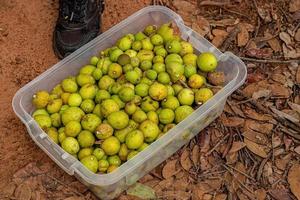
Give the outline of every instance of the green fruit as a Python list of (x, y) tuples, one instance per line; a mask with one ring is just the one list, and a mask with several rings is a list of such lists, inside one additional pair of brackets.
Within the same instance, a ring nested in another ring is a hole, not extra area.
[(154, 70), (149, 69), (149, 71), (148, 69), (145, 73), (147, 78), (149, 78), (151, 80), (155, 80), (157, 77), (157, 72)]
[(49, 116), (49, 113), (44, 109), (38, 109), (34, 111), (32, 115), (33, 117), (37, 115), (45, 115)]
[(59, 140), (58, 142), (58, 133), (56, 129), (57, 128), (52, 128), (54, 127), (47, 129), (47, 134), (52, 141), (57, 144), (58, 144)]
[(81, 103), (80, 108), (86, 113), (90, 113), (94, 110), (95, 104), (93, 100), (91, 99), (87, 99), (85, 100)]
[(158, 45), (154, 46), (153, 52), (154, 51), (155, 52), (159, 49), (164, 48), (164, 47), (163, 43), (162, 45)]
[(213, 54), (209, 52), (204, 52), (199, 55), (197, 59), (197, 65), (201, 71), (202, 70), (204, 72), (211, 72), (215, 70), (217, 66), (218, 62), (217, 59), (214, 54)]
[(164, 108), (168, 108), (174, 110), (178, 107), (180, 106), (180, 104), (178, 100), (175, 96), (169, 96), (163, 101), (162, 102), (162, 107)]
[(186, 65), (191, 65), (195, 67), (197, 67), (197, 55), (192, 53), (189, 53), (183, 56), (183, 63)]
[(122, 161), (126, 161), (127, 159), (127, 158), (129, 151), (126, 145), (127, 144), (122, 144), (119, 151), (118, 155), (119, 157)]
[(97, 159), (97, 160), (101, 160), (105, 155), (105, 153), (103, 149), (99, 148), (95, 148), (92, 153)]
[(136, 41), (140, 41), (147, 37), (144, 33), (140, 32), (139, 32), (134, 35), (136, 36), (134, 36)]
[(129, 34), (124, 35), (129, 38), (132, 42), (136, 40), (135, 39), (134, 34), (129, 33)]
[(145, 60), (152, 61), (152, 60), (154, 56), (153, 52), (150, 50), (140, 50), (137, 55), (137, 57), (140, 61), (141, 62)]
[(101, 122), (101, 120), (97, 115), (93, 114), (88, 114), (84, 116), (81, 121), (82, 128), (91, 132), (94, 132), (98, 126)]
[(197, 104), (201, 103), (205, 103), (207, 101), (214, 96), (213, 95), (212, 89), (211, 91), (209, 88), (208, 88), (200, 88), (197, 92), (196, 90), (195, 97), (195, 101)]
[(149, 26), (146, 26), (143, 32), (148, 36), (149, 36), (155, 33), (156, 31), (156, 26), (152, 25), (147, 25)]
[(80, 86), (82, 86), (86, 84), (94, 84), (95, 82), (95, 80), (93, 76), (88, 74), (79, 74), (76, 78), (77, 84)]
[(148, 60), (145, 60), (141, 62), (140, 67), (141, 69), (145, 71), (151, 69), (152, 65), (152, 62)]
[(124, 108), (125, 107), (125, 103), (122, 101), (118, 95), (114, 95), (110, 98), (113, 100), (117, 103), (120, 109)]
[(146, 112), (153, 111), (157, 110), (159, 108), (159, 104), (158, 102), (153, 100), (148, 96), (144, 98), (141, 104), (141, 109)]
[(140, 61), (138, 57), (132, 57), (130, 63), (132, 66), (133, 67), (138, 67), (140, 63)]
[(125, 142), (126, 135), (130, 132), (134, 130), (138, 127), (138, 125), (135, 121), (131, 120), (129, 120), (128, 126), (126, 128), (119, 130), (115, 130), (114, 134), (122, 144), (123, 143)]
[(84, 115), (85, 114), (80, 108), (76, 107), (70, 107), (68, 108), (63, 112), (61, 116), (63, 124), (66, 125), (68, 122), (73, 121), (80, 121), (81, 119)]
[(76, 107), (80, 106), (81, 102), (82, 102), (82, 98), (81, 95), (80, 95), (77, 93), (73, 93), (69, 96), (68, 101), (68, 105), (71, 106)]
[(118, 58), (117, 62), (121, 65), (125, 65), (130, 63), (131, 60), (129, 55), (125, 54), (121, 54)]
[(127, 103), (126, 103), (125, 107), (125, 111), (128, 115), (132, 115), (137, 109), (137, 107), (133, 102), (129, 102)]
[(150, 145), (146, 143), (144, 143), (136, 150), (139, 152), (143, 151), (145, 149)]
[(114, 79), (107, 75), (103, 76), (99, 81), (98, 84), (99, 88), (104, 90), (108, 90), (109, 86), (113, 84), (115, 81)]
[(104, 123), (100, 124), (97, 128), (96, 127), (95, 134), (98, 139), (105, 139), (113, 135), (114, 130), (113, 129), (109, 124), (105, 124)]
[(131, 64), (127, 64), (122, 67), (124, 73), (126, 73), (133, 70), (133, 66)]
[(141, 41), (134, 41), (132, 44), (132, 49), (136, 51), (138, 51), (142, 49), (142, 45)]
[(118, 45), (119, 49), (122, 49), (120, 50), (125, 51), (131, 48), (132, 42), (132, 40), (128, 37), (125, 36), (123, 37), (119, 40)]
[[(149, 86), (152, 85), (153, 81), (147, 78), (148, 77), (143, 77), (140, 82), (141, 83), (145, 84)], [(148, 92), (147, 91), (147, 93), (148, 93)]]
[(97, 68), (100, 68), (103, 74), (107, 74), (108, 66), (112, 63), (109, 57), (105, 57), (105, 58), (100, 60), (97, 64)]
[(174, 96), (175, 94), (175, 92), (172, 86), (168, 84), (166, 85), (168, 92), (168, 97), (169, 95)]
[(52, 89), (51, 94), (56, 94), (54, 95), (60, 96), (63, 92), (63, 90), (61, 84), (58, 84)]
[(190, 64), (186, 64), (188, 65), (185, 65), (184, 70), (184, 75), (187, 79), (188, 78), (197, 73), (197, 69), (196, 66)]
[(77, 139), (78, 139), (78, 142), (81, 147), (84, 148), (93, 146), (95, 142), (95, 138), (93, 134), (93, 133), (89, 132), (91, 131), (84, 130), (80, 132)]
[(119, 64), (115, 63), (111, 63), (113, 64), (109, 65), (108, 70), (108, 74), (111, 78), (115, 79), (121, 76), (122, 74), (122, 68)]
[(71, 94), (72, 93), (67, 93), (63, 92), (65, 93), (61, 94), (61, 98), (63, 102), (63, 104), (67, 104), (68, 102), (69, 97)]
[(52, 124), (51, 119), (48, 115), (44, 115), (38, 114), (40, 115), (36, 115), (35, 114), (34, 119), (42, 129), (50, 128)]
[(178, 123), (185, 119), (188, 116), (194, 111), (193, 108), (187, 105), (182, 105), (184, 106), (181, 106), (177, 108), (176, 107), (175, 114), (175, 122)]
[(91, 56), (90, 63), (90, 64), (96, 66), (99, 60), (99, 58), (95, 56), (93, 56), (92, 58)]
[(130, 160), (131, 159), (139, 153), (138, 151), (132, 151), (128, 154), (127, 159), (128, 160)]
[(179, 52), (180, 56), (183, 56), (187, 54), (192, 54), (193, 52), (193, 47), (191, 43), (185, 41), (181, 41), (180, 43), (182, 48), (181, 49), (180, 54)]
[(62, 144), (63, 140), (67, 137), (65, 134), (65, 132), (59, 132), (58, 135), (58, 139), (60, 144)]
[(108, 161), (110, 165), (120, 166), (121, 164), (121, 160), (118, 155), (112, 155), (114, 156), (110, 156), (107, 158), (107, 162)]
[(76, 81), (71, 78), (66, 78), (68, 79), (64, 79), (61, 84), (62, 84), (62, 87), (65, 92), (73, 93), (77, 91), (78, 87)]
[(164, 59), (168, 54), (168, 53), (166, 49), (164, 48), (160, 48), (155, 50), (155, 54), (158, 56), (162, 56)]
[(101, 143), (101, 147), (105, 152), (106, 154), (110, 156), (113, 155), (117, 154), (119, 152), (120, 146), (120, 142), (116, 137), (112, 136), (104, 140), (102, 144)]
[(180, 78), (184, 73), (184, 66), (182, 64), (175, 62), (171, 62), (167, 64), (166, 65), (166, 69), (170, 76), (173, 82), (175, 82), (179, 80)]
[(38, 91), (34, 96), (33, 94), (33, 99), (32, 101), (35, 107), (38, 108), (45, 108), (47, 105), (50, 99), (50, 96), (48, 92), (46, 91)]
[[(123, 51), (121, 49), (117, 48), (115, 49), (113, 49), (110, 54), (110, 57), (109, 57), (112, 63), (113, 62), (117, 62), (118, 58), (122, 53), (123, 55)], [(103, 73), (105, 74), (104, 71)]]
[(60, 127), (61, 125), (61, 118), (59, 113), (55, 113), (50, 116), (51, 120), (52, 126), (56, 127)]
[(87, 84), (83, 86), (82, 86), (79, 91), (80, 96), (81, 94), (82, 99), (94, 99), (95, 96), (97, 92), (98, 88), (96, 85), (91, 84)]
[(162, 109), (159, 115), (159, 121), (163, 124), (167, 124), (172, 123), (175, 117), (174, 111), (168, 108), (164, 108), (166, 109)]
[(157, 124), (149, 120), (146, 120), (140, 124), (139, 129), (141, 131), (142, 131), (144, 138), (146, 142), (150, 142), (154, 141), (157, 137), (159, 133), (159, 129)]
[(129, 87), (123, 87), (119, 92), (119, 94), (118, 94), (120, 98), (123, 102), (127, 102), (131, 101), (134, 97), (135, 93), (134, 94), (134, 89), (133, 89)]
[(178, 95), (179, 93), (183, 88), (183, 86), (179, 84), (173, 84), (172, 86), (175, 92), (175, 95)]
[(121, 111), (118, 111), (111, 113), (107, 118), (109, 124), (115, 129), (122, 129), (126, 127), (128, 125), (129, 119), (128, 115), (125, 112)]
[(107, 173), (110, 173), (114, 171), (119, 167), (115, 165), (110, 165), (107, 169)]
[(113, 94), (118, 94), (118, 93), (122, 87), (122, 85), (118, 82), (113, 83), (111, 86), (110, 84), (109, 91), (112, 95)]
[(71, 121), (67, 123), (65, 127), (64, 131), (66, 135), (67, 136), (71, 137), (75, 137), (80, 133), (81, 129), (81, 124), (77, 121)]
[(149, 90), (149, 94), (151, 98), (157, 101), (164, 100), (162, 99), (166, 98), (167, 94), (167, 89), (165, 85), (158, 83), (154, 83), (150, 86)]
[(99, 104), (97, 104), (93, 110), (93, 112), (91, 113), (96, 114), (101, 120), (103, 117), (101, 111), (101, 105)]
[(164, 57), (160, 56), (161, 55), (156, 55), (155, 57), (154, 55), (153, 62), (154, 63), (164, 63)]
[(143, 132), (139, 130), (134, 130), (130, 132), (129, 132), (126, 137), (125, 142), (129, 150), (130, 149), (138, 149), (143, 143), (144, 139)]
[(85, 157), (92, 155), (93, 152), (93, 148), (84, 148), (80, 149), (80, 150), (77, 155), (79, 160), (81, 160)]
[(159, 28), (157, 31), (158, 34), (161, 35), (165, 43), (166, 42), (167, 42), (173, 39), (174, 37), (173, 33), (173, 29), (171, 28), (171, 24), (169, 23), (165, 24), (164, 24), (160, 27)]
[(128, 81), (133, 84), (136, 84), (140, 82), (140, 77), (138, 72), (134, 70), (126, 72), (125, 76), (127, 81)]
[(92, 155), (88, 156), (87, 156), (82, 159), (81, 162), (86, 168), (95, 173), (97, 172), (98, 168), (98, 161), (96, 157)]
[(148, 118), (147, 117), (147, 116), (145, 112), (141, 110), (137, 110), (132, 116), (132, 118), (135, 122), (140, 123), (141, 123)]
[(63, 105), (60, 110), (59, 113), (60, 114), (61, 114), (67, 109), (71, 106), (67, 105)]
[(169, 84), (171, 80), (169, 74), (165, 72), (160, 72), (158, 75), (158, 82), (162, 83), (163, 84)]
[(78, 142), (75, 138), (71, 137), (66, 137), (62, 142), (62, 144), (61, 145), (64, 150), (70, 154), (76, 154), (80, 149), (79, 143)]
[[(94, 65), (86, 65), (84, 66), (80, 69), (79, 74), (83, 74), (92, 75), (92, 74), (96, 68)], [(97, 56), (96, 58), (98, 59)]]
[(199, 88), (206, 82), (205, 77), (202, 76), (198, 74), (193, 74), (195, 75), (190, 76), (188, 82), (188, 86), (193, 89), (197, 89)]
[(153, 63), (152, 69), (156, 71), (158, 73), (167, 71), (166, 70), (166, 68), (164, 63), (155, 63), (154, 65)]
[(153, 48), (154, 48), (152, 43), (151, 42), (149, 38), (144, 38), (146, 39), (141, 40), (142, 45), (142, 49), (145, 50), (153, 50)]
[(166, 46), (166, 50), (170, 53), (180, 53), (182, 49), (181, 44), (179, 41), (175, 40), (170, 40), (172, 41), (167, 42)]
[(98, 168), (100, 172), (104, 173), (105, 172), (106, 172), (109, 166), (109, 164), (107, 160), (102, 160), (104, 159), (100, 160), (98, 164), (99, 164), (99, 168)]
[(194, 101), (194, 93), (191, 89), (185, 88), (181, 90), (178, 94), (178, 99), (181, 105), (192, 105)]
[(176, 62), (180, 64), (183, 64), (183, 61), (180, 55), (172, 53), (173, 54), (168, 54), (170, 55), (166, 56), (165, 61), (166, 66), (168, 63)]
[(144, 83), (139, 83), (141, 84), (136, 85), (135, 89), (135, 93), (140, 96), (143, 97), (147, 96), (148, 95), (149, 85), (148, 85)]
[(92, 74), (93, 78), (96, 80), (100, 80), (103, 75), (102, 70), (100, 68), (96, 68)]
[(139, 67), (135, 67), (133, 70), (137, 72), (139, 75), (140, 76), (144, 75), (143, 74), (143, 72)]
[(125, 51), (125, 55), (126, 54), (131, 58), (136, 56), (137, 55), (137, 51), (130, 49), (129, 49)]
[(162, 45), (164, 41), (163, 42), (163, 38), (158, 34), (154, 34), (153, 37), (152, 35), (150, 39), (152, 44), (155, 45)]
[(155, 123), (156, 124), (158, 124), (158, 120), (159, 122), (158, 117), (158, 116), (156, 112), (154, 111), (149, 111), (147, 114), (147, 116), (148, 120), (149, 120)]
[(164, 134), (165, 133), (168, 132), (168, 131), (176, 126), (176, 124), (166, 124), (163, 129)]
[(98, 90), (96, 93), (95, 97), (95, 101), (96, 103), (100, 103), (104, 100), (109, 99), (111, 97), (109, 92), (105, 90), (101, 89), (102, 90)]

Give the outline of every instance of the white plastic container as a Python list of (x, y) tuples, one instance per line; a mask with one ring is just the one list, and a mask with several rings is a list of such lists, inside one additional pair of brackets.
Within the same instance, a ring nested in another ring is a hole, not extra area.
[[(30, 135), (37, 145), (55, 162), (66, 172), (71, 175), (74, 175), (101, 199), (113, 199), (136, 181), (165, 160), (196, 135), (204, 128), (222, 113), (227, 97), (240, 86), (244, 83), (247, 73), (245, 65), (239, 58), (228, 52), (222, 53), (210, 43), (190, 28), (184, 25), (182, 18), (170, 9), (160, 6), (149, 6), (137, 12), (110, 29), (79, 49), (75, 52), (52, 67), (19, 90), (14, 96), (12, 104), (14, 110), (16, 114), (26, 126)], [(226, 76), (226, 85), (211, 99), (195, 111), (187, 118), (132, 159), (120, 166), (117, 170), (112, 173), (103, 175), (95, 174), (86, 169), (80, 162), (66, 152), (59, 146), (51, 141), (47, 135), (37, 124), (30, 115), (34, 108), (31, 102), (33, 94), (39, 90), (50, 90), (63, 79), (68, 76), (77, 74), (80, 67), (88, 63), (91, 56), (98, 55), (99, 51), (111, 46), (122, 36), (128, 33), (135, 33), (142, 30), (146, 25), (153, 24), (158, 26), (171, 21), (175, 22), (180, 30), (182, 38), (192, 43), (197, 52), (202, 52), (209, 51), (215, 54), (219, 60), (218, 71), (223, 71)]]

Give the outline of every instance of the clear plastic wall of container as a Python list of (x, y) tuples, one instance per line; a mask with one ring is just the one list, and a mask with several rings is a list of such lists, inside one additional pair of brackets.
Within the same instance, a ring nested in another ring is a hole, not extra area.
[[(227, 97), (245, 81), (246, 75), (246, 68), (243, 62), (239, 58), (228, 52), (223, 54), (206, 40), (191, 29), (185, 26), (181, 17), (166, 7), (158, 6), (149, 6), (139, 11), (96, 38), (42, 74), (19, 90), (16, 94), (12, 103), (14, 111), (26, 126), (29, 133), (32, 138), (41, 149), (55, 162), (70, 175), (74, 175), (100, 198), (105, 200), (113, 199), (128, 187), (136, 182), (136, 181), (169, 157), (185, 144), (222, 113)], [(135, 33), (142, 30), (146, 26), (150, 24), (159, 26), (163, 24), (172, 21), (177, 25), (180, 31), (182, 38), (191, 42), (197, 52), (203, 52), (208, 51), (212, 52), (217, 56), (219, 63), (217, 70), (225, 72), (226, 80), (226, 85), (211, 99), (199, 108), (192, 114), (162, 137), (153, 143), (146, 149), (111, 173), (102, 175), (93, 173), (86, 169), (80, 162), (64, 151), (57, 144), (53, 143), (47, 135), (37, 124), (30, 115), (34, 109), (31, 100), (34, 93), (39, 90), (46, 90), (50, 91), (53, 87), (66, 77), (77, 74), (80, 67), (88, 63), (91, 56), (98, 55), (100, 51), (113, 45), (122, 36), (128, 33)]]

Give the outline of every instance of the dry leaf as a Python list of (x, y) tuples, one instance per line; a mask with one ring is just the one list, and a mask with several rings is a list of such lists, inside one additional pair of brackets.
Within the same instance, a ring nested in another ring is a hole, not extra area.
[(289, 34), (285, 32), (281, 32), (279, 35), (279, 37), (287, 46), (291, 45), (292, 41), (291, 42), (291, 38)]
[(248, 149), (255, 154), (263, 158), (266, 158), (267, 157), (267, 153), (266, 152), (262, 146), (256, 143), (252, 142), (252, 141), (245, 138), (244, 137), (244, 142), (245, 142)]
[(270, 108), (272, 111), (274, 113), (280, 117), (283, 118), (287, 119), (293, 122), (297, 122), (295, 123), (299, 122), (299, 120), (288, 114), (278, 110), (274, 107), (270, 107)]
[(24, 183), (20, 185), (16, 188), (15, 193), (15, 195), (16, 199), (21, 200), (30, 200), (31, 198), (32, 193), (31, 189), (28, 184)]
[(296, 77), (296, 83), (300, 84), (300, 67), (299, 65), (297, 70)]
[(209, 23), (204, 17), (198, 16), (196, 21), (192, 23), (192, 29), (199, 33), (200, 35), (204, 36), (210, 32), (210, 25)]
[(151, 188), (145, 185), (138, 183), (135, 184), (131, 187), (128, 189), (127, 189), (126, 193), (129, 195), (135, 196), (141, 199), (156, 199), (155, 191)]
[(300, 0), (291, 0), (289, 6), (289, 12), (295, 12), (299, 10), (300, 10)]
[(300, 164), (294, 164), (290, 169), (288, 175), (288, 182), (290, 186), (290, 189), (294, 195), (295, 195), (297, 199), (300, 199), (300, 192), (299, 188), (300, 184)]
[(177, 9), (182, 11), (190, 13), (192, 11), (196, 9), (194, 5), (187, 1), (177, 0), (173, 0), (175, 1), (172, 1), (173, 6)]
[[(247, 82), (250, 83), (256, 83), (264, 79), (265, 77), (263, 74), (259, 73), (256, 72), (256, 73), (247, 74)], [(249, 64), (248, 65), (249, 67)]]
[(275, 73), (271, 75), (272, 80), (273, 80), (281, 84), (285, 84), (286, 82), (286, 78), (283, 74), (279, 73)]
[(72, 196), (70, 197), (63, 199), (65, 200), (83, 200), (86, 198), (76, 196)]
[[(270, 39), (267, 41), (270, 46), (273, 50), (275, 52), (280, 52), (281, 50), (281, 46), (277, 38), (274, 38)], [(265, 36), (266, 38), (270, 38), (274, 36), (273, 35), (267, 32), (266, 31)]]
[(186, 177), (183, 178), (175, 180), (173, 184), (174, 190), (180, 190), (185, 191), (190, 187), (188, 178)]
[(245, 24), (243, 23), (239, 24), (239, 26), (240, 31), (237, 35), (237, 42), (239, 47), (245, 46), (248, 43), (249, 39), (249, 33)]
[(202, 200), (212, 200), (213, 198), (214, 197), (210, 194), (204, 194)]
[(266, 135), (255, 131), (249, 130), (248, 130), (244, 132), (243, 133), (242, 135), (249, 140), (258, 144), (266, 145), (267, 144), (269, 140), (267, 136)]
[(191, 195), (191, 193), (183, 191), (179, 191), (181, 190), (177, 191), (164, 191), (160, 197), (159, 199), (175, 199), (186, 200), (190, 199)]
[[(243, 174), (239, 173), (237, 173), (234, 177), (232, 182), (232, 186), (235, 191), (237, 191), (241, 186), (240, 182), (241, 183), (244, 183), (246, 179), (246, 178)], [(235, 167), (238, 171), (245, 173), (246, 173), (246, 169), (244, 165), (240, 162), (238, 162)]]
[(240, 190), (236, 193), (239, 200), (249, 200), (249, 199), (243, 192), (242, 194), (242, 190), (241, 192)]
[(218, 194), (215, 196), (215, 200), (226, 200), (227, 198), (227, 194)]
[(269, 87), (269, 88), (272, 92), (272, 96), (275, 96), (287, 98), (289, 97), (291, 92), (290, 91), (290, 90), (282, 85), (275, 83), (274, 84), (270, 84)]
[(1, 188), (1, 194), (4, 196), (11, 197), (13, 194), (16, 188), (16, 185), (14, 183), (10, 183), (6, 185), (5, 184), (4, 188)]
[(231, 153), (231, 154), (228, 153), (225, 158), (226, 158), (226, 163), (231, 165), (232, 164), (236, 163), (238, 160), (238, 154), (236, 151), (235, 153)]
[(268, 89), (269, 85), (269, 83), (265, 80), (263, 80), (258, 82), (252, 83), (246, 86), (243, 90), (243, 94), (249, 98), (251, 98), (254, 92), (255, 92), (262, 89)]
[(210, 169), (211, 167), (210, 163), (208, 161), (206, 156), (202, 155), (200, 155), (200, 169), (203, 171)]
[(187, 171), (189, 171), (192, 166), (192, 163), (189, 156), (189, 152), (186, 148), (181, 155), (180, 159), (180, 163), (184, 170), (185, 169)]
[(195, 145), (192, 150), (192, 154), (191, 159), (193, 163), (195, 166), (198, 165), (199, 158), (200, 148), (198, 145)]
[(248, 56), (262, 59), (270, 58), (273, 54), (273, 50), (270, 48), (260, 48), (262, 49), (256, 48), (251, 48), (247, 49), (246, 53)]
[(237, 117), (221, 117), (221, 120), (224, 126), (229, 127), (235, 127), (242, 126), (244, 124), (245, 120), (243, 118)]
[(253, 93), (252, 97), (254, 100), (258, 100), (258, 99), (263, 97), (267, 97), (271, 94), (271, 90), (261, 89), (263, 90), (260, 90), (256, 92)]
[(267, 23), (272, 21), (271, 15), (268, 9), (266, 9), (262, 7), (258, 7), (257, 10), (260, 17)]
[(297, 146), (294, 150), (296, 153), (300, 155), (300, 146)]
[(275, 164), (277, 168), (281, 170), (285, 170), (287, 166), (288, 162), (289, 163), (292, 156), (292, 154), (288, 154), (283, 157), (279, 157), (275, 160)]
[(277, 135), (276, 135), (272, 138), (272, 142), (273, 148), (279, 147), (282, 143), (281, 138)]
[(284, 56), (286, 59), (291, 58), (295, 59), (300, 57), (300, 49), (294, 49), (290, 47), (290, 48), (288, 47), (284, 44), (282, 45), (283, 49)]
[(211, 134), (210, 132), (204, 132), (201, 134), (200, 141), (200, 152), (202, 153), (206, 153), (208, 152), (210, 148)]
[(262, 133), (268, 134), (272, 131), (273, 127), (273, 124), (267, 123), (260, 123), (256, 121), (247, 119), (245, 122), (244, 129), (244, 131), (256, 131)]
[(268, 191), (270, 192), (269, 193), (271, 196), (272, 197), (276, 200), (291, 200), (291, 198), (289, 194), (289, 191), (281, 189), (272, 189)]
[[(238, 19), (233, 19), (229, 18), (231, 19), (224, 19), (216, 21), (217, 20), (209, 20), (209, 22), (211, 25), (212, 26), (217, 27), (215, 26), (223, 27), (232, 26), (238, 24), (240, 20)], [(227, 31), (230, 32), (230, 30)]]
[(166, 165), (164, 166), (162, 170), (162, 174), (163, 178), (167, 179), (171, 177), (177, 173), (176, 168), (176, 166), (177, 160), (170, 160), (172, 161), (167, 161)]
[(236, 142), (233, 142), (232, 146), (229, 152), (227, 153), (230, 154), (237, 152), (246, 146), (247, 145), (243, 142), (239, 142), (235, 141)]
[(266, 114), (262, 114), (258, 113), (252, 109), (248, 108), (243, 110), (245, 111), (244, 112), (246, 116), (252, 119), (260, 121), (269, 121), (273, 119), (270, 115)]
[(288, 104), (290, 107), (292, 109), (298, 113), (300, 114), (300, 105), (299, 104), (291, 103), (293, 102), (288, 102)]
[(212, 44), (216, 46), (216, 47), (220, 47), (223, 43), (227, 37), (228, 36), (228, 32), (225, 31), (220, 29), (213, 29), (212, 34), (215, 36), (212, 41)]
[(255, 193), (257, 200), (265, 200), (266, 199), (267, 191), (266, 193), (265, 189), (262, 188), (257, 190), (256, 189)]
[(300, 42), (300, 28), (298, 28), (295, 34), (294, 39), (298, 42)]

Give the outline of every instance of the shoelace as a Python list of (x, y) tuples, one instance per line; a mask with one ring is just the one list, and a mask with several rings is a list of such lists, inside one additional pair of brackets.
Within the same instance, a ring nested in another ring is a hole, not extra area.
[(64, 17), (64, 19), (73, 22), (79, 22), (77, 23), (83, 22), (83, 20), (86, 14), (85, 12), (85, 8), (86, 0), (75, 0), (72, 2), (63, 0), (62, 3), (62, 13)]

